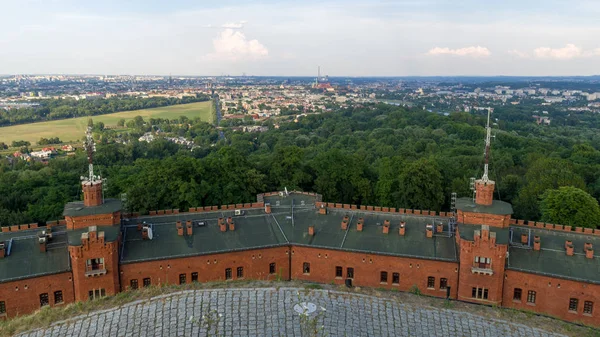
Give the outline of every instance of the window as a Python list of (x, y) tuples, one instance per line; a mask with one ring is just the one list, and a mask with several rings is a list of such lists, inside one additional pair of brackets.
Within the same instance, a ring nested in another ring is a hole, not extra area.
[(440, 290), (444, 290), (447, 289), (447, 279), (445, 278), (440, 278)]
[(134, 279), (130, 280), (130, 289), (134, 289), (132, 290), (138, 289), (138, 281), (137, 279)]
[(86, 271), (90, 271), (99, 270), (105, 269), (104, 264), (104, 259), (102, 258), (97, 258), (93, 259), (88, 259), (86, 263)]
[(584, 304), (583, 313), (586, 314), (590, 314), (590, 316), (593, 312), (593, 302), (589, 301), (585, 301)]
[(569, 302), (569, 311), (575, 311), (575, 313), (578, 309), (578, 299), (574, 298), (571, 298)]
[(490, 269), (491, 267), (491, 259), (489, 258), (482, 257), (476, 256), (474, 259), (475, 268), (476, 267), (484, 269)]
[(144, 278), (143, 281), (143, 286), (145, 287), (149, 287), (151, 284), (151, 278)]
[(105, 291), (105, 289), (95, 289), (89, 291), (88, 294), (89, 299), (91, 300), (99, 298), (104, 297), (106, 296)]
[(198, 282), (198, 273), (196, 272), (192, 272), (191, 275), (191, 281), (194, 282)]
[(336, 266), (335, 269), (335, 277), (337, 278), (339, 277), (340, 279), (343, 275), (343, 268), (340, 266)]
[(56, 304), (63, 303), (63, 296), (62, 291), (55, 291), (54, 294), (54, 303)]
[(380, 282), (383, 283), (387, 283), (388, 281), (388, 273), (386, 271), (382, 271), (380, 274)]
[(238, 267), (237, 270), (237, 278), (243, 278), (244, 276), (244, 274), (243, 267)]
[(392, 276), (392, 284), (399, 284), (399, 273), (393, 273)]
[(270, 263), (269, 268), (269, 274), (275, 274), (276, 272), (276, 264), (274, 263)]
[(536, 293), (537, 292), (529, 290), (531, 291), (528, 291), (527, 299), (527, 303), (535, 304), (536, 300)]
[(2, 315), (6, 314), (6, 306), (4, 301), (0, 301), (0, 315)]
[(428, 277), (427, 284), (427, 288), (435, 288), (435, 277), (430, 277), (432, 276)]
[(226, 268), (225, 273), (225, 279), (227, 280), (232, 279), (232, 269), (230, 268)]
[(49, 300), (48, 293), (43, 293), (39, 295), (40, 301), (40, 305), (41, 307), (49, 305)]
[(180, 285), (185, 284), (186, 284), (186, 274), (180, 274), (179, 277), (179, 283)]
[(303, 273), (306, 274), (310, 274), (310, 263), (304, 262), (303, 265)]
[(484, 288), (473, 287), (472, 290), (472, 298), (481, 299), (487, 300), (488, 298), (489, 293), (488, 289)]
[(513, 294), (513, 300), (517, 301), (521, 301), (522, 295), (522, 289), (518, 288), (515, 288)]
[(354, 268), (349, 267), (348, 269), (347, 267), (347, 278), (352, 279), (354, 278)]

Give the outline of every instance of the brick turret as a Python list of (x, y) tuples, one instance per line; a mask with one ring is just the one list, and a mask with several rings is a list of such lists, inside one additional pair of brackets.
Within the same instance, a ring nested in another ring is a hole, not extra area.
[(483, 181), (485, 180), (481, 179), (475, 181), (475, 185), (476, 193), (475, 203), (479, 205), (485, 205), (487, 206), (492, 205), (493, 199), (493, 195), (495, 186), (495, 182), (491, 180)]
[(84, 197), (84, 204), (86, 207), (97, 206), (103, 204), (102, 181), (100, 180), (96, 180), (92, 181), (83, 181), (82, 186)]

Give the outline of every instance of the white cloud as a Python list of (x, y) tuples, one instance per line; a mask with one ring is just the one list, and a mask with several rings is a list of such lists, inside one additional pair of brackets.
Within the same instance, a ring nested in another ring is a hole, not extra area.
[(600, 56), (600, 47), (593, 50), (586, 51), (579, 47), (574, 44), (570, 44), (570, 43), (561, 48), (539, 47), (534, 49), (532, 53), (523, 52), (518, 50), (509, 50), (508, 53), (516, 56), (522, 58), (552, 59), (559, 60), (567, 60), (577, 58), (585, 57)]
[(251, 60), (259, 59), (267, 57), (269, 53), (266, 47), (256, 39), (250, 40), (247, 39), (244, 33), (229, 28), (222, 31), (213, 41), (214, 53), (209, 54), (208, 57), (212, 59), (225, 59), (230, 61)]
[(232, 29), (239, 29), (243, 28), (245, 23), (247, 23), (247, 21), (243, 20), (239, 22), (232, 22), (221, 25), (221, 28)]
[(471, 46), (467, 47), (455, 49), (436, 47), (428, 51), (425, 55), (452, 55), (458, 56), (481, 57), (487, 57), (491, 55), (491, 53), (488, 48), (479, 46)]

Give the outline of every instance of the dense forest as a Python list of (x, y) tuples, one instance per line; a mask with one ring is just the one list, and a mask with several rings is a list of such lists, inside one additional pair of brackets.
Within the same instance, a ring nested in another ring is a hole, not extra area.
[(146, 98), (114, 97), (106, 99), (102, 98), (96, 98), (76, 100), (72, 98), (58, 99), (52, 99), (31, 101), (39, 105), (31, 107), (7, 110), (0, 109), (0, 126), (23, 124), (44, 121), (86, 116), (92, 116), (112, 113), (117, 112), (160, 107), (165, 106), (205, 101), (210, 100), (209, 96), (199, 94), (195, 96), (188, 96), (181, 98), (164, 98), (160, 97)]
[[(262, 133), (226, 132), (226, 140), (218, 140), (218, 132), (212, 125), (195, 120), (154, 120), (137, 124), (139, 134), (156, 124), (175, 133), (195, 140), (200, 145), (193, 152), (160, 138), (151, 143), (139, 142), (133, 136), (126, 145), (114, 142), (114, 129), (95, 134), (99, 140), (95, 170), (107, 178), (106, 197), (119, 197), (126, 192), (128, 209), (140, 211), (238, 203), (254, 201), (257, 193), (287, 188), (321, 193), (326, 201), (371, 205), (438, 210), (449, 210), (451, 192), (470, 197), (469, 180), (482, 174), (485, 115), (454, 113), (446, 116), (417, 109), (410, 110), (390, 105), (380, 104), (355, 107), (301, 118), (297, 123), (282, 123), (279, 128)], [(495, 198), (513, 203), (516, 218), (536, 220), (550, 214), (548, 210), (572, 190), (558, 187), (573, 186), (578, 200), (591, 201), (592, 212), (586, 219), (593, 228), (600, 223), (597, 201), (600, 196), (600, 134), (596, 128), (569, 126), (545, 127), (511, 118), (508, 110), (506, 117), (501, 111), (494, 114), (498, 121), (493, 132), (490, 178), (497, 182)], [(59, 218), (65, 202), (82, 199), (78, 180), (87, 168), (84, 153), (73, 157), (53, 159), (47, 164), (0, 161), (0, 224), (5, 225)]]

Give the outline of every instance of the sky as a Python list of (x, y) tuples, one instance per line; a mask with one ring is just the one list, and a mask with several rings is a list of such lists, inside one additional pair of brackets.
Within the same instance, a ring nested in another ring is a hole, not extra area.
[(600, 1), (594, 0), (514, 0), (492, 1), (468, 0), (400, 0), (396, 1), (352, 0), (253, 1), (157, 0), (0, 0), (0, 74), (60, 74), (213, 75), (315, 76), (319, 65), (322, 73), (332, 76), (489, 76), (497, 75), (528, 76), (600, 75)]

